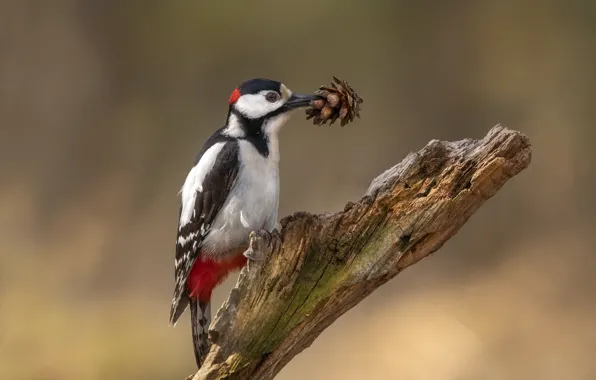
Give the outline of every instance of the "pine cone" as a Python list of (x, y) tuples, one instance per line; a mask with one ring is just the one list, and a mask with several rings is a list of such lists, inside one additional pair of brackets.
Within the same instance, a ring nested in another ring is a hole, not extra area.
[(313, 119), (313, 125), (321, 125), (329, 121), (331, 126), (339, 117), (342, 128), (348, 123), (353, 121), (355, 117), (360, 118), (360, 104), (363, 103), (363, 99), (359, 97), (353, 88), (348, 83), (333, 76), (333, 81), (330, 86), (319, 86), (321, 87), (314, 93), (322, 98), (310, 102), (310, 106), (305, 111), (307, 116), (306, 120)]

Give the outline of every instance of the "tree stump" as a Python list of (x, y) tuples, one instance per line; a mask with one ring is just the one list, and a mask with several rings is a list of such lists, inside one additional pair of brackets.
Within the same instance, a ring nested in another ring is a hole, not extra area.
[(249, 246), (267, 258), (261, 263), (252, 263), (241, 271), (237, 284), (214, 318), (209, 332), (213, 344), (204, 364), (192, 379), (197, 380), (227, 379), (270, 380), (295, 356), (311, 344), (326, 327), (376, 289), (403, 270), (439, 249), (470, 217), (485, 201), (491, 197), (511, 178), (527, 167), (531, 160), (531, 146), (528, 138), (520, 133), (497, 125), (481, 140), (467, 139), (455, 142), (430, 141), (420, 152), (410, 154), (400, 163), (375, 178), (361, 200), (348, 203), (342, 212), (314, 215), (302, 211), (282, 219), (281, 230), (271, 233), (256, 231), (251, 234)]

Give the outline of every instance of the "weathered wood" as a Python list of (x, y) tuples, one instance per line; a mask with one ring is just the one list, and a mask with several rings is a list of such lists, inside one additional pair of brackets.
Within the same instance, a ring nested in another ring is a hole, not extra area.
[(236, 286), (217, 313), (211, 326), (210, 337), (214, 343), (204, 365), (195, 376), (194, 380), (229, 379), (272, 379), (293, 357), (311, 344), (321, 332), (340, 316), (404, 269), (439, 249), (487, 199), (491, 197), (510, 179), (529, 165), (531, 158), (531, 144), (526, 136), (498, 125), (481, 140), (468, 139), (455, 142), (430, 141), (420, 152), (410, 154), (400, 163), (376, 178), (360, 201), (347, 204), (343, 211), (332, 214), (313, 215), (302, 211), (281, 220), (282, 230), (274, 233), (256, 232), (251, 235), (251, 248), (267, 258), (262, 262), (243, 269)]

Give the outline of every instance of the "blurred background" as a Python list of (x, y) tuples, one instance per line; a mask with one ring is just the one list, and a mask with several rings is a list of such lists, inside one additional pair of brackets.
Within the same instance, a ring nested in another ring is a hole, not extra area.
[[(297, 211), (328, 212), (340, 210), (346, 201), (359, 199), (375, 176), (433, 139), (481, 138), (497, 122), (527, 134), (533, 145), (533, 163), (485, 204), (441, 251), (402, 273), (338, 320), (279, 374), (278, 379), (521, 380), (596, 380), (596, 233), (595, 125), (596, 115), (596, 2), (590, 0), (494, 1), (252, 1), (248, 2), (55, 0), (51, 2), (4, 0), (0, 5), (0, 380), (182, 379), (195, 370), (187, 314), (175, 328), (168, 327), (179, 189), (203, 141), (224, 122), (229, 94), (239, 82), (256, 76), (282, 80), (294, 91), (311, 92), (336, 75), (353, 85), (364, 99), (362, 119), (346, 127), (315, 127), (297, 113), (282, 133), (281, 216)], [(223, 302), (236, 276), (215, 291), (214, 309)]]

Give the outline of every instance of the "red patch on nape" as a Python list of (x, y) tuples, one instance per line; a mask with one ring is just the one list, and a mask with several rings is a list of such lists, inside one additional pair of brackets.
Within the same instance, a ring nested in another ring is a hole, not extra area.
[(241, 268), (246, 264), (247, 258), (242, 254), (243, 250), (239, 252), (239, 254), (226, 261), (217, 261), (209, 259), (205, 259), (200, 257), (195, 261), (188, 278), (187, 286), (191, 297), (196, 297), (200, 300), (206, 302), (210, 301), (212, 290), (218, 285), (233, 271)]
[(229, 99), (229, 103), (230, 105), (235, 103), (241, 95), (240, 91), (237, 87), (232, 93)]

